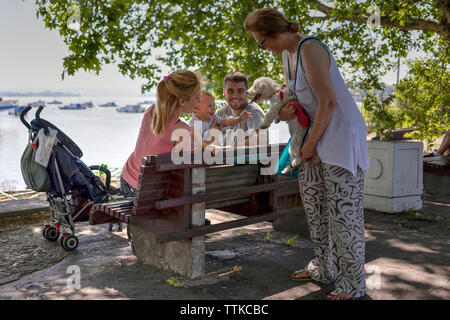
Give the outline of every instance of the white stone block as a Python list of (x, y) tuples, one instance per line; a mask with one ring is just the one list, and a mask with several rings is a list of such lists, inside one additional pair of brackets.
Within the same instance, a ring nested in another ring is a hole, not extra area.
[(365, 178), (365, 195), (364, 204), (365, 208), (385, 212), (400, 212), (409, 209), (420, 209), (422, 206), (421, 196), (423, 189), (423, 147), (421, 142), (401, 141), (368, 141), (368, 151), (370, 162), (370, 166)]
[(369, 209), (375, 210), (380, 212), (391, 213), (401, 212), (412, 209), (414, 210), (418, 210), (422, 208), (422, 201), (421, 196), (393, 197), (391, 198), (364, 194), (364, 208)]

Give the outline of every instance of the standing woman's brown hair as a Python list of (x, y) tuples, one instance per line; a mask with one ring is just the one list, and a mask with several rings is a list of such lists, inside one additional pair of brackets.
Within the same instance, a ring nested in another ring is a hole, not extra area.
[(283, 14), (276, 10), (272, 8), (262, 8), (264, 9), (259, 9), (253, 12), (248, 16), (244, 22), (244, 28), (248, 33), (255, 32), (259, 33), (265, 37), (284, 32), (288, 31), (294, 33), (298, 32), (299, 28), (298, 24), (294, 22), (289, 22)]

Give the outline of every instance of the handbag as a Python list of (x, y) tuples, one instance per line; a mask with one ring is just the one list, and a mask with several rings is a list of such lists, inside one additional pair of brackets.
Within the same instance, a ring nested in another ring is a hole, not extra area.
[(35, 161), (36, 153), (39, 146), (39, 141), (38, 137), (33, 138), (30, 132), (29, 139), (29, 143), (26, 147), (22, 155), (21, 160), (21, 169), (23, 177), (27, 187), (35, 191), (40, 192), (46, 192), (50, 190), (51, 185), (51, 181), (49, 176), (47, 172), (47, 168)]

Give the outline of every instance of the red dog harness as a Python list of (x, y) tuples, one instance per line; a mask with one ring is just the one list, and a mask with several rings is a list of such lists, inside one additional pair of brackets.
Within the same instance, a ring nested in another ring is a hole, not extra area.
[[(309, 116), (305, 110), (304, 109), (302, 105), (297, 102), (290, 102), (290, 104), (294, 106), (296, 109), (296, 115), (299, 122), (302, 126), (306, 128), (310, 126), (311, 121)], [(281, 100), (281, 102), (284, 98), (284, 96), (283, 92), (286, 87), (286, 84), (284, 84), (279, 92)]]

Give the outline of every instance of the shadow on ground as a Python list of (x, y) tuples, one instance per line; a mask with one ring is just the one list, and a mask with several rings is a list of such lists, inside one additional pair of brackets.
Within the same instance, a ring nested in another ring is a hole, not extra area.
[[(8, 254), (7, 263), (0, 265), (0, 283), (10, 282), (0, 286), (0, 299), (207, 299), (255, 299), (312, 300), (323, 299), (332, 286), (326, 286), (313, 282), (296, 282), (289, 279), (292, 272), (305, 266), (313, 256), (312, 244), (309, 240), (298, 238), (291, 242), (293, 235), (273, 231), (270, 223), (261, 223), (255, 226), (248, 226), (206, 236), (206, 278), (198, 280), (190, 280), (179, 277), (175, 274), (138, 263), (132, 253), (125, 232), (109, 232), (107, 225), (91, 226), (82, 222), (79, 226), (80, 245), (76, 252), (65, 255), (58, 243), (50, 243), (43, 240), (40, 231), (40, 224), (30, 225), (18, 229), (1, 231), (0, 236), (2, 243), (12, 238), (27, 234), (27, 245), (18, 243), (14, 246), (2, 248), (2, 254)], [(414, 221), (401, 215), (386, 215), (366, 210), (366, 272), (367, 294), (363, 299), (450, 299), (449, 272), (450, 264), (448, 222), (435, 220)], [(11, 262), (23, 253), (25, 247), (42, 248), (20, 261), (21, 266), (36, 265), (36, 258), (41, 253), (44, 262), (38, 271), (31, 267), (20, 273), (14, 272)], [(79, 270), (80, 289), (77, 289), (76, 273), (72, 270)], [(46, 259), (44, 252), (53, 254), (54, 260)]]

